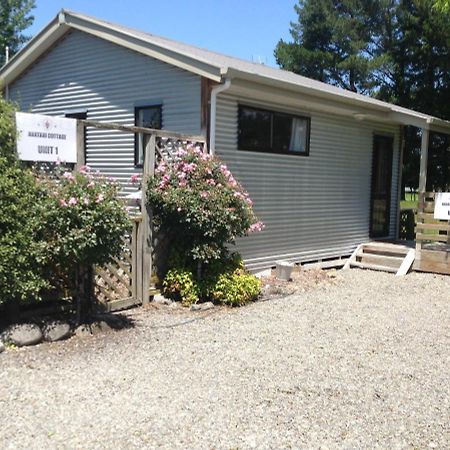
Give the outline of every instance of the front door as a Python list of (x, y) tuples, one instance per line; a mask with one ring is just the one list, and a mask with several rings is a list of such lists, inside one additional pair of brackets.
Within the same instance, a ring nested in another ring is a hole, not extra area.
[(392, 175), (393, 147), (393, 138), (391, 137), (376, 135), (374, 139), (372, 169), (371, 200), (370, 231), (370, 237), (375, 238), (389, 236), (391, 195)]

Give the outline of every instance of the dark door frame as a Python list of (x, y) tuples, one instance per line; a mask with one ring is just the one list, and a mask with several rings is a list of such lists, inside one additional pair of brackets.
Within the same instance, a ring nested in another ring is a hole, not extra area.
[[(370, 238), (379, 238), (388, 237), (390, 228), (391, 220), (392, 182), (392, 178), (393, 172), (392, 168), (393, 164), (394, 137), (392, 135), (376, 134), (373, 137), (372, 164), (371, 187), (370, 215), (369, 234)], [(388, 152), (388, 154), (383, 156), (387, 157), (387, 170), (384, 182), (385, 182), (385, 195), (381, 198), (386, 200), (387, 207), (385, 213), (385, 220), (383, 229), (379, 232), (374, 231), (374, 203), (378, 195), (375, 191), (378, 183), (375, 177), (379, 174), (379, 166), (382, 162), (382, 152)]]

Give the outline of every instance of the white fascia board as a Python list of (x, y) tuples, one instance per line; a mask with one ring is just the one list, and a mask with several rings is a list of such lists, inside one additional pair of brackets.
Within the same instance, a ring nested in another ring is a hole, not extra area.
[[(321, 91), (316, 88), (300, 85), (262, 76), (258, 74), (239, 71), (232, 68), (222, 68), (222, 74), (231, 77), (235, 88), (249, 91), (253, 89), (255, 95), (258, 89), (268, 96), (278, 96), (289, 93), (290, 102), (295, 102), (296, 96), (292, 94), (297, 92), (297, 96), (304, 104), (310, 104), (312, 109), (357, 116), (366, 116), (366, 120), (375, 120), (413, 126), (442, 133), (450, 134), (450, 121), (444, 120), (385, 102), (377, 101), (373, 99), (356, 98), (327, 91)], [(248, 82), (246, 87), (244, 82)]]
[(356, 120), (358, 116), (364, 116), (363, 120), (383, 122), (386, 123), (392, 122), (388, 111), (368, 110), (364, 109), (359, 105), (355, 105), (340, 103), (333, 99), (322, 97), (317, 97), (315, 93), (308, 89), (296, 90), (287, 90), (285, 85), (282, 90), (278, 87), (266, 85), (236, 78), (235, 77), (232, 81), (229, 93), (242, 98), (243, 102), (251, 103), (254, 102), (256, 107), (258, 102), (270, 105), (281, 105), (288, 109), (301, 111), (305, 113), (314, 112), (321, 112), (339, 115), (344, 115), (352, 117)]
[(287, 91), (304, 93), (317, 98), (321, 98), (335, 103), (351, 105), (360, 109), (363, 108), (372, 111), (389, 112), (391, 105), (368, 97), (367, 100), (361, 95), (362, 98), (354, 98), (346, 91), (342, 89), (342, 93), (338, 92), (332, 92), (319, 89), (313, 86), (309, 86), (303, 85), (265, 76), (260, 74), (241, 71), (233, 68), (224, 68), (221, 73), (233, 79), (240, 79), (259, 83), (259, 84), (277, 88), (281, 88)]
[(121, 46), (172, 65), (185, 70), (218, 82), (222, 80), (219, 68), (155, 44), (150, 43), (138, 37), (126, 32), (109, 27), (95, 21), (88, 20), (66, 13), (65, 18), (66, 23), (72, 28), (95, 36)]
[(60, 17), (58, 16), (51, 22), (40, 32), (6, 64), (0, 69), (0, 81), (6, 85), (11, 83), (16, 78), (34, 62), (68, 31), (69, 27), (65, 24), (60, 22)]

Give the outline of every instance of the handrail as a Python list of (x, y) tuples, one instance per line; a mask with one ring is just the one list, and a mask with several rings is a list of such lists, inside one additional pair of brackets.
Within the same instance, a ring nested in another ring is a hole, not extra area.
[(134, 126), (123, 125), (116, 123), (105, 123), (91, 120), (79, 119), (79, 122), (85, 125), (101, 129), (108, 129), (135, 133), (152, 134), (158, 137), (165, 138), (175, 138), (181, 140), (203, 143), (206, 144), (206, 137), (199, 135), (189, 135), (181, 133), (165, 130), (156, 129)]

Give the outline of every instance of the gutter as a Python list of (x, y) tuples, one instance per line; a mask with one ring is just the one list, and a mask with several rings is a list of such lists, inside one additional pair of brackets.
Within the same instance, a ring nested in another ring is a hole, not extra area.
[(231, 83), (231, 78), (226, 78), (224, 83), (214, 87), (211, 90), (211, 102), (210, 125), (210, 141), (209, 146), (210, 150), (210, 154), (215, 154), (216, 130), (217, 105), (217, 95), (222, 92), (226, 91), (230, 87)]

